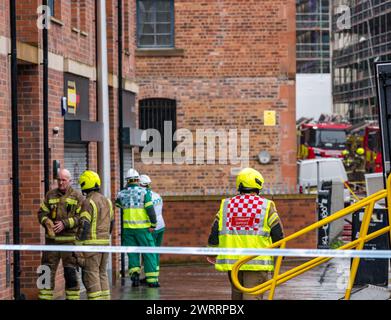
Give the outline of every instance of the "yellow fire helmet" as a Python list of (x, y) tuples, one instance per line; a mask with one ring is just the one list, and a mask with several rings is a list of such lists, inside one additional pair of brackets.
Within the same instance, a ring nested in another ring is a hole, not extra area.
[(263, 188), (264, 179), (261, 173), (254, 169), (250, 168), (245, 168), (240, 171), (236, 179), (236, 187), (239, 192), (243, 191), (260, 190)]
[(101, 183), (101, 181), (99, 176), (96, 172), (89, 170), (87, 170), (83, 172), (79, 178), (79, 184), (81, 188), (81, 190), (86, 191), (84, 190), (96, 189), (100, 187)]
[(345, 149), (345, 150), (342, 151), (342, 155), (345, 156), (349, 154), (349, 151)]
[(364, 153), (364, 149), (361, 147), (357, 149), (356, 152), (358, 155), (363, 155)]

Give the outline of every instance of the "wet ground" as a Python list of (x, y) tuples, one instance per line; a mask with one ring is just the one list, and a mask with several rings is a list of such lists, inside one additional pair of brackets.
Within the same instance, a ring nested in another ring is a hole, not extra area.
[[(160, 288), (149, 288), (145, 286), (141, 286), (136, 288), (131, 287), (131, 280), (127, 278), (124, 285), (118, 285), (112, 289), (112, 300), (213, 300), (230, 300), (230, 285), (226, 273), (215, 271), (214, 266), (209, 264), (193, 264), (191, 265), (161, 265)], [(288, 281), (276, 288), (275, 296), (275, 300), (338, 300), (344, 296), (345, 290), (349, 275), (350, 259), (334, 259)], [(287, 260), (283, 262), (281, 271), (285, 271), (299, 264), (298, 261)]]

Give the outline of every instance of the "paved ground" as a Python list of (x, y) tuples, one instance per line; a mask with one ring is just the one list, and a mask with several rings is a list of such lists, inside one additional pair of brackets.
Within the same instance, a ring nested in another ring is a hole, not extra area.
[[(124, 286), (119, 285), (113, 288), (112, 293), (112, 299), (117, 300), (207, 300), (211, 299), (218, 300), (230, 300), (230, 286), (226, 274), (221, 272), (217, 272), (212, 265), (206, 264), (201, 264), (197, 265), (161, 265), (160, 288), (149, 288), (142, 286), (135, 288), (131, 287), (131, 280), (127, 278)], [(286, 282), (281, 286), (276, 288), (275, 300), (338, 300), (344, 296), (346, 285), (348, 279), (350, 263), (349, 259), (335, 259)], [(284, 271), (298, 265), (298, 261), (283, 261), (282, 271)]]

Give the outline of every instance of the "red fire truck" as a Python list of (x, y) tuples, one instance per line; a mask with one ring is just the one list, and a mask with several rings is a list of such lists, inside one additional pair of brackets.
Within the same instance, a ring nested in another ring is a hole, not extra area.
[(334, 123), (331, 122), (327, 123), (305, 123), (300, 125), (298, 129), (300, 135), (298, 153), (298, 158), (301, 159), (327, 158), (328, 157), (342, 157), (342, 152), (346, 147), (347, 129), (351, 127), (351, 125), (346, 123)]

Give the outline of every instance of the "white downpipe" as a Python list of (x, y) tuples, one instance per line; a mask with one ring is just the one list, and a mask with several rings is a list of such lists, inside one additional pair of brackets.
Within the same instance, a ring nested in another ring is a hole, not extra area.
[(111, 198), (110, 185), (111, 185), (110, 158), (109, 110), (108, 85), (107, 47), (106, 22), (106, 0), (97, 0), (97, 16), (98, 24), (97, 28), (98, 38), (98, 68), (97, 72), (98, 86), (98, 121), (103, 122), (103, 141), (98, 143), (98, 153), (99, 173), (101, 180), (101, 191), (106, 197)]

